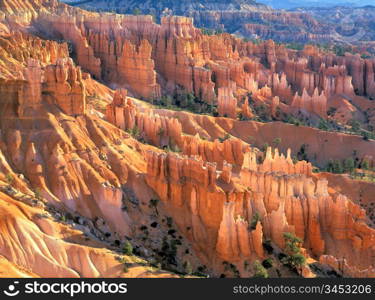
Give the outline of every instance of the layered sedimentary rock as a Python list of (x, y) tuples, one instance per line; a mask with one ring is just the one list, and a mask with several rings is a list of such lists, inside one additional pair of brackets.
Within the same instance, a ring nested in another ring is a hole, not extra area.
[(122, 89), (116, 91), (113, 98), (112, 103), (108, 104), (106, 108), (106, 119), (118, 127), (124, 130), (133, 128), (135, 125), (134, 115), (135, 115), (134, 111), (136, 109), (131, 100), (127, 98), (127, 90)]
[[(215, 104), (220, 88), (232, 88), (235, 98), (245, 90), (254, 94), (259, 94), (261, 99), (272, 105), (272, 98), (277, 95), (282, 103), (289, 106), (293, 101), (293, 95), (297, 92), (302, 96), (304, 89), (310, 95), (314, 95), (317, 88), (320, 96), (323, 91), (327, 99), (341, 93), (352, 97), (355, 93), (371, 96), (373, 88), (372, 61), (363, 59), (358, 56), (348, 55), (340, 57), (325, 53), (311, 46), (297, 53), (271, 41), (258, 44), (242, 41), (227, 34), (210, 36), (204, 35), (194, 27), (192, 19), (183, 17), (162, 17), (160, 25), (153, 23), (151, 16), (125, 16), (104, 14), (98, 15), (83, 13), (78, 17), (71, 16), (70, 10), (65, 10), (59, 16), (40, 14), (38, 22), (52, 28), (55, 34), (61, 35), (71, 42), (78, 64), (91, 73), (94, 78), (100, 78), (117, 87), (124, 87), (134, 94), (150, 100), (160, 98), (162, 92), (171, 93), (182, 90), (187, 93), (194, 93), (200, 100)], [(303, 106), (307, 112), (325, 117), (322, 105), (318, 108), (302, 101), (295, 106)]]
[[(113, 37), (108, 33), (102, 28), (97, 29), (95, 24), (89, 20), (86, 29), (89, 43), (93, 50), (93, 54), (101, 60), (101, 77), (112, 84), (116, 84), (130, 88), (133, 93), (139, 97), (147, 99), (156, 99), (160, 98), (160, 87), (156, 82), (156, 74), (154, 70), (154, 62), (151, 57), (152, 48), (147, 40), (143, 40), (137, 45), (122, 36), (120, 32), (116, 32)], [(103, 28), (107, 21), (113, 26), (110, 19), (103, 18)]]
[(190, 136), (186, 135), (182, 137), (183, 141), (181, 147), (182, 152), (187, 155), (192, 156), (200, 156), (204, 161), (213, 162), (217, 163), (220, 170), (223, 166), (224, 162), (227, 162), (241, 167), (244, 163), (245, 155), (249, 150), (250, 152), (250, 147), (240, 140), (232, 138), (233, 139), (228, 139), (221, 143), (218, 139), (212, 142), (203, 140), (196, 136)]
[(75, 67), (72, 60), (58, 60), (56, 65), (48, 66), (45, 72), (45, 82), (43, 85), (43, 92), (45, 95), (46, 101), (53, 103), (60, 107), (63, 112), (69, 115), (76, 116), (85, 114), (86, 108), (86, 97), (85, 86), (83, 82), (81, 70), (79, 67)]
[(292, 92), (291, 87), (287, 81), (285, 73), (283, 73), (279, 76), (277, 73), (273, 73), (273, 75), (270, 79), (270, 82), (267, 84), (271, 87), (274, 94), (287, 100), (292, 98)]
[(198, 67), (193, 69), (194, 94), (198, 96), (199, 98), (204, 100), (209, 103), (211, 103), (215, 102), (216, 98), (215, 89), (214, 91), (215, 85), (212, 81), (212, 71), (208, 69), (202, 68), (198, 68)]
[[(15, 196), (18, 192), (45, 202), (57, 209), (74, 213), (100, 224), (113, 242), (130, 238), (136, 243), (141, 240), (138, 228), (168, 216), (173, 218), (178, 234), (190, 241), (195, 266), (206, 265), (209, 273), (215, 275), (225, 272), (223, 262), (234, 264), (244, 276), (253, 275), (244, 270), (243, 264), (268, 257), (262, 243), (269, 239), (275, 248), (285, 248), (284, 232), (292, 232), (303, 240), (304, 254), (338, 269), (344, 260), (343, 276), (373, 276), (374, 230), (369, 227), (366, 212), (354, 203), (363, 203), (327, 177), (312, 174), (312, 163), (296, 159), (302, 156), (324, 167), (329, 158), (344, 160), (355, 152), (358, 159), (373, 164), (374, 141), (364, 141), (361, 137), (278, 122), (260, 123), (246, 120), (257, 116), (260, 107), (266, 118), (279, 120), (280, 115), (300, 110), (326, 118), (328, 102), (336, 107), (348, 106), (344, 99), (360, 114), (371, 110), (371, 102), (361, 95), (370, 95), (372, 90), (372, 62), (349, 54), (339, 57), (311, 46), (297, 52), (270, 41), (256, 43), (243, 41), (228, 34), (207, 36), (194, 26), (191, 17), (164, 17), (159, 25), (153, 22), (151, 16), (126, 16), (79, 11), (54, 1), (27, 1), (21, 5), (15, 0), (6, 0), (1, 8), (12, 16), (18, 4), (23, 13), (19, 16), (0, 20), (3, 25), (0, 39), (1, 77), (0, 188)], [(10, 266), (17, 265), (30, 269), (30, 274), (45, 276), (124, 276), (111, 254), (66, 241), (54, 231), (56, 224), (30, 215), (24, 219), (26, 208), (14, 209), (15, 203), (0, 193), (0, 207), (5, 215), (0, 252)], [(134, 94), (149, 99), (194, 93), (194, 105), (218, 107), (219, 118), (202, 114), (162, 109), (129, 97)], [(64, 40), (68, 43), (46, 42), (25, 33), (12, 34), (9, 27), (16, 31), (28, 30), (48, 39)], [(30, 252), (31, 239), (35, 249), (53, 249), (42, 254)], [(95, 77), (117, 88), (116, 92), (96, 82)], [(156, 244), (164, 239), (160, 234), (150, 240)], [(278, 144), (281, 150), (266, 148), (266, 144)], [(73, 259), (72, 250), (79, 255), (81, 265)], [(185, 257), (178, 253), (175, 260), (182, 261)], [(92, 75), (82, 74), (80, 66)], [(157, 226), (157, 231), (164, 225), (162, 220)], [(159, 207), (151, 205), (161, 199)], [(68, 57), (72, 55), (79, 68)], [(23, 229), (18, 220), (28, 225)], [(225, 13), (224, 19), (233, 14)]]
[(22, 1), (18, 0), (4, 0), (0, 5), (0, 9), (6, 13), (9, 14), (26, 14), (35, 15), (40, 11), (46, 8), (47, 8), (52, 11), (56, 9), (61, 6), (59, 2), (55, 0), (39, 0), (35, 1), (29, 0)]
[(69, 56), (68, 45), (65, 43), (58, 43), (54, 41), (47, 41), (25, 33), (18, 31), (11, 35), (6, 35), (0, 38), (0, 56), (3, 63), (1, 67), (1, 77), (7, 78), (17, 75), (27, 63), (29, 58), (37, 59), (42, 65), (49, 64), (55, 64), (59, 58), (66, 58)]
[(151, 57), (152, 48), (147, 40), (142, 40), (142, 41), (137, 50), (130, 42), (125, 42), (123, 47), (122, 54), (118, 61), (118, 70), (121, 83), (121, 80), (131, 87), (132, 90), (138, 95), (147, 99), (158, 99), (161, 95), (160, 87), (156, 82), (156, 73), (154, 70), (154, 63)]
[(318, 115), (323, 118), (326, 118), (327, 114), (327, 99), (323, 91), (319, 96), (319, 92), (317, 88), (316, 88), (311, 96), (304, 90), (301, 96), (297, 94), (295, 95), (291, 104), (291, 107), (297, 108), (301, 110), (304, 110), (308, 112), (314, 113)]
[(305, 154), (308, 159), (316, 165), (322, 168), (326, 167), (329, 159), (338, 160), (342, 161), (352, 156), (354, 149), (358, 159), (362, 160), (366, 157), (370, 158), (370, 165), (374, 158), (373, 148), (375, 142), (371, 140), (365, 141), (362, 137), (349, 134), (323, 131), (313, 128), (305, 126), (296, 126), (280, 122), (272, 122), (264, 123), (253, 121), (243, 121), (226, 118), (216, 118), (204, 115), (196, 115), (185, 112), (172, 111), (168, 110), (157, 110), (158, 114), (170, 117), (178, 118), (182, 126), (182, 130), (185, 134), (194, 135), (199, 134), (202, 138), (214, 140), (225, 137), (227, 133), (246, 142), (250, 143), (258, 148), (262, 148), (265, 144), (272, 145), (277, 138), (281, 140), (279, 147), (285, 154), (290, 147), (292, 156), (296, 157), (301, 148), (306, 148)]
[(134, 1), (130, 3), (123, 0), (115, 1), (94, 0), (89, 2), (82, 2), (81, 7), (92, 9), (97, 8), (115, 10), (121, 13), (130, 14), (136, 9), (140, 9), (143, 14), (154, 14), (157, 19), (166, 14), (182, 15), (192, 17), (195, 19), (197, 26), (201, 27), (217, 29), (223, 29), (227, 32), (233, 33), (240, 30), (241, 34), (247, 37), (258, 37), (262, 39), (272, 38), (281, 42), (298, 42), (302, 43), (311, 41), (320, 42), (325, 42), (331, 39), (340, 37), (333, 27), (326, 24), (325, 20), (318, 21), (308, 13), (299, 11), (295, 12), (275, 10), (260, 3), (253, 1), (242, 1), (240, 5), (237, 1), (216, 1), (208, 0), (175, 2), (161, 1), (157, 4), (151, 1), (144, 2), (140, 1)]
[[(0, 196), (1, 226), (1, 264), (2, 268), (1, 277), (7, 277), (11, 275), (17, 277), (50, 277), (67, 278), (88, 277), (92, 278), (115, 277), (173, 277), (173, 275), (160, 271), (154, 271), (149, 267), (135, 264), (125, 273), (123, 265), (118, 259), (118, 253), (104, 248), (105, 244), (86, 237), (81, 231), (74, 229), (68, 224), (59, 223), (49, 212), (40, 207), (33, 207), (22, 203), (18, 200), (10, 197), (1, 192)], [(26, 198), (31, 198), (30, 196), (22, 195)]]
[(79, 28), (79, 25), (75, 17), (69, 15), (65, 13), (58, 16), (57, 15), (43, 14), (40, 15), (40, 21), (45, 31), (48, 27), (48, 33), (51, 29), (56, 32), (63, 37), (63, 39), (71, 42), (74, 49), (75, 54), (77, 62), (83, 69), (91, 73), (96, 79), (100, 79), (102, 70), (101, 67), (101, 60), (95, 57), (93, 48), (89, 45), (87, 39), (82, 32), (82, 28)]
[(107, 120), (124, 130), (131, 131), (148, 142), (156, 146), (162, 146), (181, 145), (181, 140), (182, 128), (178, 119), (165, 117), (155, 114), (152, 111), (146, 110), (142, 112), (134, 104), (130, 98), (127, 98), (127, 94), (126, 90), (120, 90), (115, 93), (112, 103), (107, 106), (106, 114)]
[(1, 109), (3, 115), (17, 115), (22, 117), (29, 113), (31, 113), (40, 106), (42, 99), (41, 87), (42, 83), (42, 74), (41, 67), (38, 61), (29, 59), (28, 66), (24, 68), (21, 67), (22, 71), (16, 78), (9, 78), (1, 80), (0, 88), (0, 92), (2, 96)]
[(31, 117), (41, 111), (42, 102), (54, 104), (59, 107), (64, 113), (74, 116), (85, 114), (86, 104), (86, 99), (85, 86), (83, 82), (80, 68), (74, 66), (72, 59), (58, 59), (55, 65), (47, 65), (43, 68), (38, 60), (28, 59), (27, 64), (18, 78), (4, 80), (0, 85), (0, 92), (5, 98), (2, 104), (3, 114), (8, 115), (16, 114), (20, 118), (26, 118)]
[(237, 116), (236, 112), (237, 106), (237, 99), (233, 96), (233, 92), (230, 88), (222, 87), (223, 88), (219, 88), (218, 97), (218, 112), (220, 116), (224, 116), (232, 118), (236, 118)]
[(253, 117), (254, 115), (249, 105), (249, 102), (248, 97), (246, 97), (241, 107), (241, 112), (243, 117), (248, 118), (248, 119)]
[[(179, 157), (173, 154), (163, 155), (148, 153), (148, 161), (147, 182), (167, 205), (182, 231), (187, 227), (191, 228), (189, 236), (194, 242), (195, 248), (204, 253), (207, 262), (213, 262), (219, 258), (236, 264), (247, 258), (263, 258), (262, 240), (269, 237), (280, 248), (284, 248), (283, 232), (293, 232), (304, 240), (304, 245), (313, 255), (318, 257), (324, 253), (334, 252), (337, 257), (344, 257), (352, 264), (356, 264), (362, 270), (368, 268), (368, 262), (373, 251), (374, 230), (366, 226), (364, 211), (342, 195), (330, 196), (327, 189), (327, 182), (322, 180), (315, 182), (308, 174), (312, 171), (295, 170), (291, 173), (282, 167), (282, 159), (277, 156), (275, 164), (281, 168), (270, 173), (269, 160), (269, 153), (259, 171), (244, 169), (240, 172), (241, 186), (231, 173), (232, 168), (225, 162), (221, 173), (217, 173), (216, 166), (193, 157)], [(254, 213), (259, 213), (261, 221), (253, 232), (249, 227), (249, 221)], [(348, 245), (362, 255), (357, 255), (345, 250)], [(251, 189), (243, 189), (244, 183)], [(181, 177), (186, 178), (181, 182)]]
[(369, 268), (363, 270), (359, 269), (356, 267), (349, 266), (346, 259), (337, 259), (334, 257), (330, 255), (322, 255), (319, 260), (319, 262), (325, 265), (327, 265), (331, 267), (335, 270), (339, 272), (339, 274), (345, 276), (350, 277), (369, 278), (373, 278), (374, 276), (375, 271), (373, 267), (369, 267)]

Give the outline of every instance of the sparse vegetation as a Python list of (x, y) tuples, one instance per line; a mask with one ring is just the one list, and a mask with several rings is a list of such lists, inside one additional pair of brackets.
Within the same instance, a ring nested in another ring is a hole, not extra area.
[(201, 28), (201, 30), (202, 34), (207, 35), (211, 35), (222, 34), (224, 32), (223, 29), (215, 29), (205, 28)]
[(160, 127), (157, 133), (158, 136), (160, 137), (164, 136), (165, 132), (165, 129), (162, 127)]
[(133, 15), (140, 15), (141, 14), (141, 10), (138, 8), (134, 8), (133, 11)]
[(282, 139), (280, 138), (275, 138), (272, 143), (273, 143), (274, 147), (278, 147), (281, 143)]
[(265, 152), (266, 152), (268, 147), (269, 147), (269, 144), (268, 143), (264, 143), (262, 147), (261, 148), (262, 151)]
[(267, 271), (265, 267), (263, 267), (261, 263), (257, 260), (254, 263), (253, 268), (254, 266), (254, 278), (268, 278), (269, 276)]
[(35, 198), (40, 201), (43, 199), (42, 194), (40, 188), (36, 187), (38, 188), (35, 188), (34, 193)]
[(258, 212), (256, 212), (252, 217), (250, 221), (249, 230), (251, 231), (256, 229), (257, 223), (261, 220), (260, 216)]
[(170, 229), (171, 228), (173, 224), (173, 220), (172, 217), (167, 217), (166, 220), (167, 225)]
[(11, 173), (7, 173), (5, 176), (6, 183), (10, 186), (13, 185), (14, 181), (15, 180), (13, 175)]
[(181, 111), (185, 110), (193, 113), (200, 114), (205, 114), (214, 116), (218, 116), (217, 111), (217, 106), (211, 103), (215, 101), (207, 102), (202, 100), (197, 96), (192, 93), (188, 92), (184, 89), (180, 88), (173, 97), (169, 95), (167, 96), (163, 96), (159, 99), (153, 100), (152, 103), (158, 108), (163, 109), (167, 109), (177, 111)]
[(263, 259), (262, 266), (267, 269), (274, 267), (273, 266), (273, 260), (272, 258), (268, 258), (264, 260)]
[(140, 133), (139, 128), (135, 125), (132, 129), (128, 129), (127, 132), (132, 135), (135, 139), (139, 140), (141, 136)]
[(290, 266), (292, 269), (296, 269), (297, 270), (302, 267), (306, 263), (306, 259), (302, 254), (301, 252), (302, 240), (294, 235), (294, 234), (289, 232), (285, 232), (283, 235), (285, 243), (285, 247), (284, 251), (286, 256), (282, 258), (282, 262), (286, 265)]
[(223, 142), (231, 138), (231, 136), (228, 132), (224, 137), (220, 138), (219, 137), (220, 142)]
[(149, 205), (149, 207), (153, 207), (155, 210), (156, 215), (160, 214), (159, 213), (157, 208), (159, 201), (159, 199), (151, 199)]
[(123, 254), (128, 255), (133, 255), (133, 247), (129, 241), (127, 241), (124, 243), (123, 250)]
[(356, 153), (353, 153), (353, 157), (350, 157), (343, 160), (337, 160), (329, 159), (326, 166), (323, 170), (324, 171), (336, 174), (350, 174), (351, 179), (359, 179), (368, 181), (373, 182), (375, 181), (375, 172), (374, 174), (375, 169), (371, 168), (368, 160), (364, 160), (360, 161), (356, 155)]
[(298, 160), (302, 160), (309, 161), (307, 155), (307, 151), (308, 145), (306, 144), (302, 144), (299, 151), (298, 150), (297, 156)]

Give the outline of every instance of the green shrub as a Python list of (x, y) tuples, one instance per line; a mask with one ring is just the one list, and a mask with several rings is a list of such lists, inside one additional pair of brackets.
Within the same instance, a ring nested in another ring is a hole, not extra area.
[(268, 147), (269, 147), (269, 144), (268, 143), (264, 143), (264, 145), (263, 145), (261, 150), (264, 152), (266, 152)]
[(326, 121), (327, 120), (320, 119), (318, 127), (320, 130), (328, 131), (329, 129), (329, 127)]
[(353, 158), (347, 158), (344, 162), (344, 169), (347, 173), (348, 172), (352, 173), (353, 172), (355, 168), (355, 164)]
[(369, 162), (366, 160), (364, 160), (361, 164), (361, 169), (368, 170), (369, 168)]
[(40, 201), (44, 198), (42, 196), (41, 189), (39, 188), (35, 188), (34, 193), (35, 198)]
[(281, 143), (282, 139), (280, 138), (275, 138), (273, 141), (273, 145), (276, 147)]
[(360, 124), (357, 120), (353, 119), (351, 120), (347, 123), (351, 126), (351, 130), (354, 132), (358, 132), (360, 129)]
[(273, 267), (273, 260), (272, 258), (268, 258), (262, 261), (264, 262), (262, 262), (263, 268), (264, 266), (267, 270), (268, 269)]
[(14, 177), (11, 173), (7, 173), (5, 177), (5, 179), (8, 185), (12, 185), (14, 182)]
[(269, 276), (267, 271), (257, 259), (254, 263), (254, 278), (268, 278)]
[(123, 248), (123, 253), (126, 255), (132, 255), (133, 253), (133, 248), (130, 242), (128, 241), (126, 241)]
[(172, 217), (167, 217), (166, 219), (167, 225), (170, 229), (171, 228), (173, 224), (173, 220)]
[(165, 131), (165, 129), (161, 127), (160, 127), (157, 133), (158, 136), (161, 137), (164, 135)]
[(138, 8), (134, 8), (133, 11), (133, 15), (140, 15), (141, 14), (141, 10)]
[(252, 231), (250, 230), (255, 230), (258, 222), (261, 220), (260, 216), (258, 212), (256, 212), (252, 217), (250, 221), (249, 230)]
[(224, 137), (220, 138), (219, 137), (220, 142), (225, 142), (223, 141), (227, 140), (231, 138), (231, 135), (227, 133)]
[(294, 234), (289, 232), (285, 232), (284, 234), (285, 246), (285, 250), (284, 248), (285, 254), (286, 256), (282, 258), (282, 262), (286, 265), (289, 265), (291, 268), (296, 269), (302, 267), (306, 262), (306, 258), (302, 255), (301, 250), (302, 240), (294, 235)]

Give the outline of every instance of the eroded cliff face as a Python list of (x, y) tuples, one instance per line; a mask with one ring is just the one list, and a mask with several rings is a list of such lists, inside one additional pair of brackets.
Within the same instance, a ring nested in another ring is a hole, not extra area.
[[(329, 195), (326, 180), (314, 180), (311, 173), (311, 165), (301, 162), (293, 164), (289, 152), (286, 158), (269, 148), (263, 163), (258, 164), (254, 153), (249, 152), (250, 157), (244, 163), (239, 171), (234, 173), (231, 165), (224, 163), (220, 172), (215, 163), (204, 162), (200, 157), (181, 157), (171, 154), (156, 154), (148, 152), (148, 161), (147, 182), (167, 205), (182, 231), (191, 239), (196, 250), (207, 264), (213, 265), (216, 272), (222, 271), (222, 260), (236, 264), (242, 272), (242, 261), (260, 259), (265, 257), (262, 242), (270, 238), (281, 250), (284, 246), (283, 232), (293, 232), (304, 240), (304, 247), (315, 257), (332, 252), (363, 270), (367, 274), (373, 274), (373, 267), (367, 268), (373, 252), (374, 230), (367, 226), (365, 212), (342, 195)], [(259, 214), (261, 220), (253, 230), (249, 226), (251, 218), (255, 213)]]
[[(104, 276), (173, 276), (136, 267), (124, 273), (123, 264), (116, 260), (120, 244), (129, 239), (150, 260), (157, 258), (181, 271), (187, 261), (196, 268), (205, 264), (207, 273), (217, 276), (226, 272), (224, 262), (233, 264), (242, 276), (250, 276), (253, 271), (245, 270), (244, 263), (269, 257), (263, 245), (267, 241), (281, 251), (285, 247), (283, 233), (292, 232), (303, 240), (304, 255), (325, 265), (329, 265), (345, 276), (375, 276), (373, 263), (375, 232), (369, 219), (370, 211), (358, 197), (344, 188), (341, 180), (313, 173), (313, 165), (306, 161), (293, 159), (304, 143), (310, 145), (305, 155), (315, 163), (325, 164), (328, 158), (346, 159), (355, 149), (359, 158), (373, 163), (374, 141), (364, 141), (359, 137), (277, 122), (264, 123), (236, 118), (253, 118), (261, 106), (267, 114), (276, 120), (280, 114), (296, 114), (301, 111), (311, 117), (328, 118), (327, 111), (331, 103), (342, 108), (368, 111), (373, 105), (363, 95), (370, 93), (371, 80), (368, 66), (362, 73), (360, 65), (371, 63), (349, 55), (339, 58), (308, 47), (300, 52), (291, 51), (271, 41), (258, 44), (242, 41), (227, 34), (207, 36), (193, 26), (192, 19), (183, 17), (164, 17), (160, 25), (153, 23), (151, 16), (126, 16), (90, 13), (67, 7), (55, 1), (26, 2), (21, 6), (16, 0), (6, 0), (0, 8), (8, 14), (0, 38), (0, 113), (0, 205), (1, 215), (0, 262), (21, 276), (99, 277)], [(157, 108), (150, 103), (164, 96), (172, 96), (181, 91), (199, 97), (201, 104), (217, 106), (218, 117)], [(55, 220), (62, 212), (75, 215), (72, 221)], [(277, 148), (257, 149), (281, 137)], [(117, 90), (111, 90), (94, 79), (100, 79)], [(24, 14), (13, 15), (18, 4)], [(41, 37), (69, 42), (46, 41)], [(79, 234), (89, 233), (89, 241)], [(165, 244), (170, 244), (171, 251), (165, 251)], [(136, 100), (134, 96), (143, 97), (146, 101)], [(167, 257), (157, 257), (163, 250)], [(349, 178), (348, 187), (356, 182)], [(254, 216), (258, 216), (256, 223), (251, 225)], [(100, 247), (93, 240), (100, 238)], [(341, 261), (346, 261), (341, 271)], [(27, 247), (34, 241), (35, 247)], [(349, 98), (352, 104), (343, 101)]]
[(115, 10), (119, 13), (130, 14), (136, 9), (145, 14), (153, 14), (158, 19), (164, 15), (169, 14), (185, 16), (194, 18), (197, 26), (214, 29), (221, 29), (231, 33), (239, 33), (247, 37), (259, 37), (263, 39), (267, 39), (271, 38), (280, 42), (307, 42), (311, 41), (322, 42), (335, 38), (339, 39), (340, 35), (333, 26), (329, 26), (320, 17), (319, 21), (306, 12), (294, 12), (275, 10), (260, 3), (255, 1), (216, 1), (206, 0), (194, 1), (186, 0), (178, 2), (162, 1), (134, 1), (130, 3), (124, 0), (116, 1), (112, 1), (95, 0), (87, 3), (81, 3), (81, 7), (95, 11), (98, 9), (111, 10)]
[[(83, 226), (73, 227), (71, 223), (62, 224), (56, 217), (45, 209), (43, 204), (34, 198), (33, 206), (22, 203), (19, 198), (32, 200), (32, 197), (17, 192), (14, 199), (1, 192), (0, 197), (1, 223), (1, 264), (2, 268), (1, 277), (52, 277), (67, 278), (88, 277), (92, 278), (103, 277), (174, 277), (169, 272), (155, 271), (150, 267), (144, 266), (142, 260), (137, 261), (130, 257), (125, 257), (131, 265), (128, 272), (124, 272), (124, 265), (119, 254), (112, 250), (104, 249), (109, 246), (102, 242), (98, 242), (82, 232)], [(1, 190), (5, 185), (1, 184)]]
[[(100, 155), (107, 155), (103, 152), (91, 153), (84, 152), (93, 147), (93, 142), (89, 140), (83, 141), (80, 136), (89, 134), (82, 129), (89, 128), (96, 139), (100, 139), (103, 133), (99, 132), (94, 120), (86, 118), (85, 93), (85, 87), (82, 81), (80, 70), (73, 65), (72, 60), (59, 60), (56, 65), (46, 66), (43, 71), (37, 61), (31, 60), (24, 71), (24, 81), (21, 81), (21, 92), (13, 105), (16, 109), (16, 114), (3, 114), (2, 121), (3, 152), (11, 155), (10, 163), (16, 167), (15, 171), (26, 175), (32, 183), (35, 188), (39, 188), (43, 194), (51, 201), (74, 210), (82, 210), (82, 215), (92, 218), (98, 215), (98, 208), (102, 207), (104, 220), (114, 213), (114, 210), (121, 209), (121, 200), (122, 194), (118, 188), (127, 181), (127, 168), (123, 167), (120, 178), (116, 178), (104, 160), (100, 159)], [(113, 222), (112, 229), (121, 233), (127, 233), (126, 216), (119, 216), (118, 225)], [(113, 162), (120, 159), (117, 154), (112, 154), (113, 150), (108, 149), (110, 158)], [(93, 205), (87, 205), (85, 200), (80, 204), (78, 199), (85, 199)], [(111, 204), (105, 204), (107, 198), (111, 199)], [(122, 162), (116, 162), (115, 166), (121, 166)], [(52, 115), (48, 105), (52, 105)], [(42, 74), (45, 81), (41, 82)], [(29, 124), (38, 124), (36, 127)], [(46, 178), (48, 172), (50, 177)]]
[[(227, 108), (221, 114), (236, 118), (238, 114), (233, 112), (243, 103), (243, 96), (250, 92), (255, 105), (266, 105), (272, 112), (274, 118), (279, 118), (275, 111), (288, 114), (302, 114), (327, 119), (327, 111), (332, 107), (345, 111), (349, 110), (344, 100), (332, 104), (332, 100), (339, 95), (344, 95), (354, 101), (355, 95), (374, 97), (372, 70), (373, 60), (349, 54), (343, 57), (327, 54), (312, 46), (307, 46), (304, 50), (294, 51), (270, 41), (258, 44), (243, 41), (227, 34), (209, 36), (194, 27), (192, 18), (182, 17), (162, 17), (160, 25), (153, 23), (151, 16), (128, 16), (105, 14), (92, 14), (82, 11), (78, 17), (72, 12), (72, 8), (61, 7), (51, 11), (39, 13), (36, 20), (41, 35), (52, 37), (60, 37), (71, 42), (71, 50), (78, 64), (95, 78), (103, 80), (113, 88), (127, 88), (131, 94), (152, 101), (160, 99), (161, 95), (174, 94), (181, 90), (187, 93), (194, 93), (201, 101)], [(232, 100), (225, 104), (219, 94), (222, 88), (230, 89), (237, 100), (237, 106)], [(252, 115), (246, 107), (240, 108), (248, 118)], [(274, 97), (278, 97), (279, 105)], [(363, 114), (362, 108), (358, 114)]]

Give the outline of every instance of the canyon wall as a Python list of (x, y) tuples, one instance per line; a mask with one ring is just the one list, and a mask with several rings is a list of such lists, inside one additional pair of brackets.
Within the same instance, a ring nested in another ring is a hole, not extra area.
[[(146, 178), (147, 182), (167, 206), (182, 232), (186, 233), (189, 238), (194, 241), (194, 246), (205, 262), (215, 265), (216, 271), (220, 270), (220, 261), (227, 261), (240, 265), (244, 260), (264, 257), (262, 242), (266, 239), (270, 239), (280, 248), (284, 247), (283, 232), (292, 232), (304, 240), (304, 247), (315, 257), (334, 252), (339, 259), (343, 257), (363, 270), (368, 269), (372, 275), (374, 269), (369, 269), (368, 262), (373, 250), (374, 230), (366, 226), (365, 212), (342, 195), (329, 195), (326, 180), (314, 181), (311, 177), (311, 168), (298, 167), (292, 163), (290, 157), (285, 159), (276, 152), (272, 158), (269, 148), (265, 161), (259, 165), (254, 160), (236, 176), (229, 165), (225, 163), (221, 172), (217, 172), (216, 163), (208, 163), (196, 157), (180, 157), (174, 154), (158, 154), (147, 152), (148, 167)], [(249, 228), (250, 220), (255, 213), (260, 214), (260, 221), (254, 230)], [(288, 161), (292, 171), (282, 165)]]
[[(225, 272), (224, 262), (234, 264), (241, 275), (246, 276), (244, 264), (269, 257), (262, 245), (267, 241), (281, 251), (285, 248), (284, 232), (291, 232), (303, 240), (304, 255), (338, 270), (340, 261), (345, 262), (342, 276), (375, 276), (373, 260), (375, 235), (361, 202), (331, 179), (314, 174), (312, 162), (323, 166), (330, 159), (345, 159), (354, 154), (373, 163), (374, 141), (366, 141), (357, 136), (274, 122), (283, 114), (297, 114), (302, 110), (307, 117), (328, 119), (329, 106), (334, 102), (356, 108), (360, 114), (371, 110), (371, 101), (363, 96), (371, 96), (373, 92), (372, 61), (348, 54), (340, 58), (311, 46), (297, 52), (271, 41), (258, 43), (248, 42), (227, 34), (209, 35), (194, 27), (192, 17), (162, 17), (160, 25), (153, 22), (151, 16), (129, 16), (90, 13), (74, 9), (54, 1), (30, 1), (4, 0), (0, 8), (12, 17), (18, 5), (22, 13), (17, 17), (0, 19), (3, 25), (19, 32), (1, 31), (0, 44), (0, 108), (2, 113), (0, 139), (0, 186), (10, 194), (23, 193), (62, 211), (72, 212), (99, 224), (113, 240), (139, 242), (140, 236), (137, 228), (152, 223), (146, 212), (152, 211), (153, 218), (173, 220), (179, 234), (190, 242), (196, 265), (206, 265), (209, 273), (218, 276)], [(0, 256), (41, 276), (53, 275), (46, 270), (51, 269), (60, 276), (123, 276), (114, 257), (101, 251), (67, 242), (55, 230), (58, 225), (34, 216), (34, 210), (26, 218), (24, 206), (0, 192), (0, 209), (4, 214)], [(142, 97), (150, 102), (179, 94), (194, 94), (194, 104), (216, 106), (218, 116), (158, 108), (131, 96)], [(37, 249), (54, 248), (42, 255), (23, 248), (32, 241)], [(246, 120), (263, 114), (269, 123)], [(78, 252), (82, 265), (72, 259), (71, 251)], [(308, 157), (311, 162), (298, 160), (298, 156)], [(116, 90), (100, 85), (97, 78)], [(152, 243), (164, 240), (160, 233)], [(67, 42), (43, 41), (42, 37)], [(159, 199), (160, 205), (151, 207)], [(300, 17), (297, 24), (307, 19)]]

